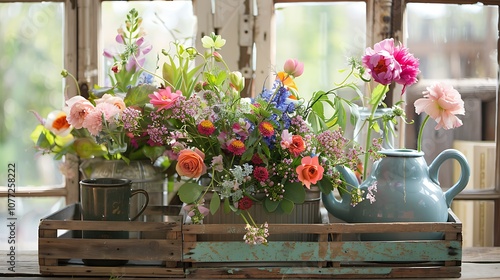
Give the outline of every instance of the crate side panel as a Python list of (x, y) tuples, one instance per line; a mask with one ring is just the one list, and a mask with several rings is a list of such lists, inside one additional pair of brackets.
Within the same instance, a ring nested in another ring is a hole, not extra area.
[(332, 261), (337, 262), (360, 261), (411, 262), (461, 260), (461, 243), (457, 241), (418, 241), (410, 242), (378, 241), (366, 242), (355, 241), (351, 242), (270, 242), (267, 246), (261, 245), (251, 246), (241, 242), (184, 242), (183, 262), (240, 262), (244, 261), (269, 262), (288, 261), (292, 262), (309, 261)]
[(274, 241), (264, 245), (250, 245), (243, 242), (184, 242), (184, 246), (183, 261), (188, 262), (229, 262), (252, 261), (268, 261), (272, 262), (285, 261), (295, 262), (300, 261), (322, 261), (326, 256), (328, 246), (326, 242), (292, 242)]
[(62, 259), (66, 258), (89, 259), (109, 259), (132, 260), (159, 260), (180, 261), (182, 244), (181, 240), (127, 239), (68, 239), (44, 238), (39, 240), (39, 255), (44, 258), (53, 258)]

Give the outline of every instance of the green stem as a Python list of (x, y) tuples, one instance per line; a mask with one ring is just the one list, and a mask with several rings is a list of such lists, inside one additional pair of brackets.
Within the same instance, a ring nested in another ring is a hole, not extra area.
[[(366, 152), (364, 157), (363, 172), (363, 179), (366, 178), (367, 168), (369, 158), (370, 154), (368, 152), (372, 145), (371, 144), (371, 139), (372, 125), (374, 121), (376, 121), (374, 118), (375, 113), (378, 108), (378, 106), (380, 103), (384, 98), (386, 94), (385, 93), (379, 95), (378, 99), (374, 100), (376, 101), (371, 104), (373, 104), (370, 115), (368, 119), (368, 121), (367, 136), (365, 146), (366, 144)], [(383, 91), (383, 92), (385, 92), (388, 86), (389, 85), (385, 85)]]
[(420, 127), (418, 136), (417, 145), (417, 151), (419, 152), (421, 151), (422, 141), (423, 129), (428, 120), (429, 120), (430, 116), (428, 114), (422, 123)]
[(80, 88), (77, 80), (71, 73), (67, 72), (67, 75), (71, 77), (75, 83), (77, 90), (78, 95), (81, 96)]

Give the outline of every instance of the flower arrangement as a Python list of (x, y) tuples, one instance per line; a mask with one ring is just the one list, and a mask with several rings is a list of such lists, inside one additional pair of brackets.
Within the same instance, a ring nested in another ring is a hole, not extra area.
[[(152, 129), (153, 117), (145, 106), (148, 94), (157, 89), (151, 83), (153, 77), (142, 68), (146, 55), (151, 51), (152, 46), (146, 43), (144, 37), (145, 33), (141, 26), (142, 19), (136, 10), (131, 10), (127, 16), (125, 23), (125, 29), (120, 28), (116, 37), (116, 41), (123, 51), (116, 51), (104, 50), (104, 56), (113, 60), (113, 67), (109, 76), (112, 82), (112, 87), (102, 87), (96, 86), (91, 92), (89, 97), (83, 97), (79, 91), (77, 95), (66, 100), (66, 106), (61, 110), (56, 110), (50, 113), (46, 119), (42, 118), (38, 113), (34, 112), (40, 122), (31, 135), (37, 149), (44, 153), (54, 154), (55, 158), (59, 159), (68, 154), (74, 154), (83, 159), (89, 158), (100, 157), (107, 159), (122, 159), (126, 161), (146, 158), (155, 159), (162, 153), (147, 132)], [(78, 84), (74, 76), (63, 69), (62, 76), (71, 78)]]
[[(415, 83), (418, 72), (418, 62), (405, 47), (395, 47), (392, 39), (385, 40), (368, 49), (361, 62), (355, 59), (349, 60), (350, 69), (345, 78), (331, 90), (314, 92), (310, 101), (300, 97), (296, 81), (304, 71), (304, 64), (294, 59), (286, 60), (282, 71), (274, 72), (272, 88), (264, 88), (254, 98), (242, 98), (241, 93), (245, 87), (245, 80), (240, 72), (229, 70), (220, 52), (226, 41), (219, 35), (213, 34), (201, 38), (205, 50), (202, 54), (192, 47), (187, 47), (178, 42), (173, 42), (169, 49), (161, 52), (167, 57), (160, 76), (143, 68), (144, 58), (152, 49), (146, 42), (138, 13), (134, 8), (127, 16), (124, 29), (119, 29), (116, 40), (124, 49), (120, 52), (105, 51), (104, 55), (114, 61), (110, 76), (113, 85), (107, 88), (96, 86), (88, 98), (78, 95), (68, 99), (63, 110), (51, 112), (45, 120), (37, 115), (41, 123), (31, 135), (38, 148), (45, 153), (53, 153), (57, 159), (71, 152), (82, 158), (99, 157), (129, 161), (148, 157), (157, 166), (184, 181), (177, 192), (193, 222), (200, 223), (206, 215), (219, 211), (234, 212), (240, 215), (247, 225), (246, 243), (253, 244), (267, 243), (267, 223), (259, 224), (246, 211), (257, 203), (270, 212), (292, 213), (295, 204), (304, 203), (307, 190), (317, 186), (325, 195), (336, 189), (343, 194), (349, 191), (335, 166), (345, 166), (361, 174), (363, 165), (380, 157), (381, 140), (368, 138), (370, 144), (365, 149), (344, 135), (347, 110), (354, 118), (359, 114), (356, 104), (338, 94), (340, 89), (351, 89), (363, 96), (355, 82), (379, 82), (366, 102), (372, 107), (371, 116), (366, 120), (368, 131), (378, 130), (378, 121), (374, 117), (375, 109), (381, 106), (391, 83), (401, 83), (405, 87)], [(368, 195), (354, 191), (350, 194), (354, 205), (365, 199), (375, 202), (376, 185)], [(384, 122), (396, 122), (397, 117), (404, 117), (404, 111), (396, 104), (389, 115), (383, 116)], [(424, 101), (418, 101), (418, 112), (426, 110), (433, 116), (439, 113)], [(448, 128), (449, 115), (441, 118)], [(428, 97), (436, 96), (435, 90), (429, 90)], [(75, 77), (63, 70), (63, 76)], [(160, 81), (160, 85), (154, 85), (154, 78)]]

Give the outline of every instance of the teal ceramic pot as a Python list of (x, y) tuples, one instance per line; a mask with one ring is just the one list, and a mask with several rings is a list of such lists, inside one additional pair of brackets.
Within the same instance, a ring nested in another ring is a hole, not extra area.
[[(372, 203), (367, 199), (352, 207), (349, 194), (347, 194), (338, 199), (333, 194), (323, 195), (322, 199), (325, 207), (332, 215), (347, 222), (358, 223), (420, 222), (448, 222), (448, 210), (454, 197), (463, 190), (469, 181), (470, 169), (466, 159), (463, 154), (456, 150), (450, 149), (444, 151), (437, 156), (432, 163), (428, 166), (424, 158), (424, 153), (408, 149), (391, 149), (380, 152), (386, 156), (374, 163), (371, 173), (365, 181), (360, 185), (352, 171), (341, 167), (337, 167), (351, 189), (358, 188), (366, 195), (370, 186), (376, 184), (378, 191), (374, 193), (376, 201)], [(461, 166), (461, 175), (459, 181), (446, 191), (441, 190), (438, 180), (438, 172), (442, 163), (449, 159), (455, 159)], [(442, 239), (442, 233), (385, 233), (383, 234), (373, 234), (360, 236), (364, 240), (403, 240)]]

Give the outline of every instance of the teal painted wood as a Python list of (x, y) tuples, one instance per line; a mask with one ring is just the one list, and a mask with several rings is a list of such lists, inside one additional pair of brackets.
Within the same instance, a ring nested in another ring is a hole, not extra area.
[(357, 241), (337, 242), (271, 242), (267, 245), (250, 246), (241, 242), (199, 242), (183, 254), (183, 261), (190, 262), (234, 262), (249, 261), (270, 262), (331, 261), (339, 262), (358, 261), (398, 262), (439, 261), (456, 261), (461, 260), (462, 252), (461, 241), (431, 241), (382, 242), (384, 241), (361, 242)]

